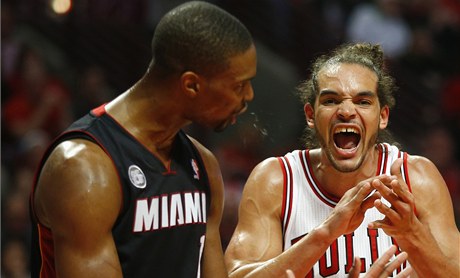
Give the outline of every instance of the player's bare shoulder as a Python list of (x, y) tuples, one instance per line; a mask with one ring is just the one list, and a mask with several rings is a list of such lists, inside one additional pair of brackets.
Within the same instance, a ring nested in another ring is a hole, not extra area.
[(425, 157), (416, 155), (408, 155), (407, 162), (408, 169), (409, 171), (410, 183), (414, 185), (414, 186), (435, 182), (437, 183), (440, 182), (444, 185), (444, 183), (441, 175), (435, 164), (432, 161)]
[[(409, 182), (411, 190), (414, 194), (417, 210), (421, 216), (424, 212), (429, 213), (432, 207), (450, 202), (450, 196), (445, 181), (434, 163), (426, 157), (414, 155), (409, 155), (407, 161), (407, 168), (409, 175)], [(424, 211), (426, 207), (427, 211)]]
[(263, 181), (268, 183), (267, 186), (273, 186), (277, 187), (282, 186), (284, 181), (284, 177), (280, 162), (277, 157), (269, 157), (258, 163), (251, 173), (250, 178), (259, 181)]
[(36, 189), (34, 193), (34, 207), (38, 217), (41, 222), (46, 225), (57, 211), (71, 210), (71, 205), (77, 205), (84, 206), (85, 202), (93, 202), (102, 204), (110, 197), (109, 201), (116, 205), (121, 204), (121, 195), (119, 181), (113, 162), (103, 149), (96, 144), (87, 140), (79, 139), (75, 139), (62, 142), (55, 147), (48, 157), (44, 164), (39, 176)]
[(269, 157), (260, 162), (252, 171), (247, 181), (243, 190), (243, 196), (246, 201), (253, 202), (262, 209), (273, 214), (279, 215), (281, 211), (282, 199), (284, 187), (284, 175), (279, 161), (277, 157)]

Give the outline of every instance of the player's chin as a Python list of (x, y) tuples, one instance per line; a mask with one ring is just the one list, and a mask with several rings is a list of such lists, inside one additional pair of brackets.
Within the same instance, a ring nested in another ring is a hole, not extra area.
[(232, 115), (231, 117), (224, 120), (215, 125), (214, 130), (215, 132), (219, 132), (224, 131), (227, 127), (236, 123), (237, 119), (237, 115)]
[(225, 130), (231, 123), (230, 121), (225, 121), (223, 122), (222, 122), (215, 126), (213, 130), (216, 132), (221, 132)]
[(336, 160), (334, 164), (334, 167), (339, 171), (345, 173), (349, 173), (357, 171), (361, 166), (363, 161), (360, 159), (355, 159), (353, 160), (341, 160), (343, 161)]

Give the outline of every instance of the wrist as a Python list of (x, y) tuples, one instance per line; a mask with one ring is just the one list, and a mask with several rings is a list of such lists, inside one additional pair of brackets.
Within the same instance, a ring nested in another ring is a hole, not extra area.
[(432, 245), (437, 243), (433, 237), (429, 228), (422, 225), (419, 225), (418, 227), (409, 232), (405, 233), (398, 237), (394, 237), (397, 243), (401, 248), (403, 250), (409, 253), (413, 253), (418, 252), (425, 248), (432, 248)]
[(314, 236), (319, 238), (323, 243), (327, 243), (328, 246), (341, 235), (336, 235), (336, 229), (331, 229), (327, 223), (323, 223), (317, 227), (311, 232)]

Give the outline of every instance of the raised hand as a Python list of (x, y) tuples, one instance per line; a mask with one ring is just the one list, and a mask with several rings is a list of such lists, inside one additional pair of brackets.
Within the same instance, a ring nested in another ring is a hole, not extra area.
[[(375, 262), (369, 270), (362, 278), (382, 278), (391, 277), (394, 270), (401, 266), (402, 263), (406, 261), (407, 257), (407, 252), (402, 252), (395, 257), (391, 262), (390, 259), (395, 253), (397, 251), (397, 247), (393, 245)], [(358, 278), (360, 274), (361, 262), (359, 258), (355, 258), (353, 267), (350, 269), (349, 278)], [(408, 277), (412, 272), (412, 268), (408, 267), (401, 272), (397, 274), (396, 278), (401, 278)]]
[[(375, 262), (369, 270), (362, 278), (384, 278), (391, 277), (394, 270), (401, 266), (406, 260), (408, 256), (406, 252), (402, 252), (396, 256), (393, 260), (390, 260), (397, 250), (397, 247), (393, 245)], [(350, 270), (348, 277), (351, 278), (360, 278), (361, 261), (357, 256), (354, 261), (354, 265)], [(413, 270), (410, 266), (401, 272), (396, 275), (395, 278), (402, 278), (409, 277)], [(296, 278), (292, 270), (288, 269), (286, 272), (286, 278)]]
[(409, 190), (407, 185), (402, 177), (401, 169), (402, 159), (398, 159), (392, 164), (391, 171), (392, 176), (396, 177), (389, 182), (385, 182), (382, 180), (375, 180), (371, 183), (372, 187), (376, 189), (384, 199), (390, 203), (390, 207), (379, 199), (375, 200), (374, 205), (385, 217), (384, 219), (373, 222), (369, 224), (369, 228), (381, 228), (389, 235), (396, 238), (407, 234), (418, 220), (415, 214), (415, 204), (414, 197)]
[(347, 191), (336, 206), (332, 212), (323, 224), (329, 226), (331, 232), (333, 232), (336, 237), (353, 232), (362, 222), (366, 211), (374, 206), (374, 204), (381, 196), (379, 192), (372, 193), (373, 188), (372, 184), (376, 183), (383, 184), (390, 184), (394, 178), (386, 175), (382, 175), (370, 178), (363, 181)]

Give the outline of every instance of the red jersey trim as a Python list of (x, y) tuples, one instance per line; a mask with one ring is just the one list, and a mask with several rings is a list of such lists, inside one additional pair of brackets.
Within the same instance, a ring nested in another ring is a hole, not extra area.
[(319, 199), (324, 203), (331, 207), (335, 207), (339, 201), (339, 199), (331, 195), (324, 190), (316, 180), (314, 176), (313, 170), (311, 167), (310, 159), (309, 150), (304, 150), (299, 153), (299, 157), (301, 162), (305, 177), (312, 190)]
[[(413, 193), (412, 192), (412, 190), (409, 176), (408, 169), (408, 156), (407, 152), (403, 152), (402, 156), (403, 158), (402, 173), (404, 177), (406, 183), (408, 187), (409, 192)], [(414, 205), (414, 213), (416, 216), (418, 215), (417, 210), (415, 204)]]
[[(292, 194), (293, 189), (292, 176), (292, 170), (288, 160), (283, 157), (277, 157), (280, 164), (281, 168), (283, 172), (283, 201), (280, 218), (281, 216), (282, 218), (281, 220), (283, 224), (283, 238), (285, 238), (285, 233), (288, 228), (289, 221), (291, 216), (292, 208)], [(283, 249), (284, 247), (284, 241), (283, 239)]]
[(106, 113), (105, 107), (106, 105), (106, 103), (99, 106), (100, 107), (95, 108), (91, 111), (95, 116), (99, 117), (105, 113)]
[(56, 277), (56, 274), (54, 260), (55, 257), (54, 252), (54, 243), (52, 234), (51, 230), (41, 224), (37, 224), (37, 229), (39, 236), (39, 243), (41, 260), (40, 273), (40, 277)]
[(376, 175), (379, 175), (386, 172), (387, 164), (388, 150), (388, 146), (385, 144), (379, 144), (379, 149), (378, 166), (377, 170)]

